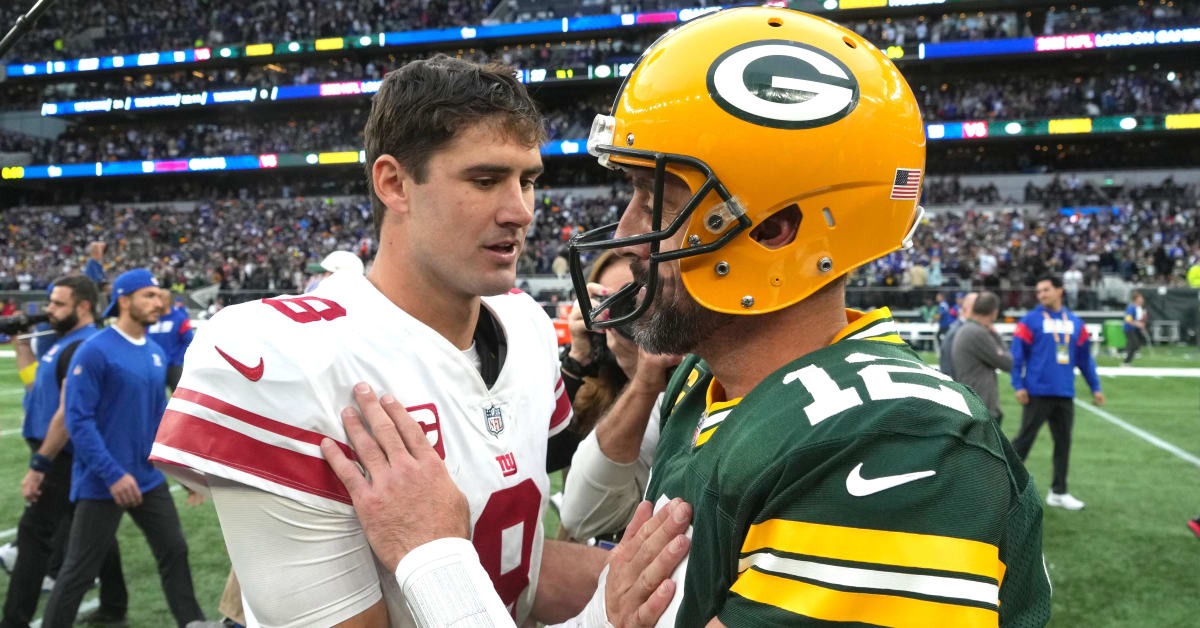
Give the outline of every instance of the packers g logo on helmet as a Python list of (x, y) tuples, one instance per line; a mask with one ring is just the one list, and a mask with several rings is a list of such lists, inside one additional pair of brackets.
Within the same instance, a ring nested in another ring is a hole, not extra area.
[[(646, 313), (658, 292), (659, 265), (673, 263), (683, 288), (700, 307), (727, 314), (760, 315), (791, 307), (860, 265), (906, 246), (920, 222), (919, 179), (898, 194), (897, 171), (918, 173), (924, 169), (926, 138), (916, 98), (893, 62), (859, 34), (817, 16), (775, 7), (741, 7), (721, 10), (689, 21), (663, 35), (643, 53), (624, 81), (610, 111), (596, 116), (587, 150), (609, 168), (640, 168), (654, 172), (649, 211), (649, 224), (638, 224), (639, 232), (612, 238), (619, 222), (573, 236), (569, 262), (576, 294), (586, 294), (583, 257), (603, 250), (645, 246), (646, 280), (626, 285), (593, 308), (583, 300), (579, 304), (589, 328), (619, 327)], [(783, 212), (793, 215), (794, 238), (768, 246), (753, 230)], [(662, 192), (668, 176), (681, 180), (691, 192), (690, 200), (664, 211)]]
[(728, 50), (717, 58), (710, 67), (707, 77), (709, 92), (716, 103), (728, 113), (746, 121), (765, 126), (784, 129), (812, 128), (836, 122), (854, 110), (859, 98), (858, 82), (845, 64), (822, 49), (791, 40), (772, 39), (748, 42)]

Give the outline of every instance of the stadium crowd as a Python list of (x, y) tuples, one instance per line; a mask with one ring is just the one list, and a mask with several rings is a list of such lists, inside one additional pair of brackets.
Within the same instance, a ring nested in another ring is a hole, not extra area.
[(345, 110), (333, 115), (316, 118), (247, 121), (231, 124), (191, 123), (187, 124), (145, 123), (92, 127), (80, 125), (70, 128), (55, 140), (38, 140), (32, 151), (34, 162), (63, 164), (102, 161), (169, 159), (184, 157), (295, 152), (307, 150), (334, 151), (358, 150), (361, 146), (362, 119), (366, 116), (361, 110)]
[[(339, 109), (321, 117), (303, 117), (267, 120), (248, 120), (242, 118), (232, 123), (192, 122), (182, 124), (165, 122), (112, 125), (75, 125), (54, 140), (5, 133), (0, 135), (0, 152), (29, 152), (34, 163), (65, 164), (133, 160), (168, 159), (192, 157), (318, 151), (348, 151), (361, 149), (365, 111), (358, 109)], [(597, 111), (608, 105), (610, 98), (604, 93), (566, 103), (563, 107), (545, 113), (548, 139), (584, 138)]]
[(986, 80), (939, 81), (935, 83), (914, 82), (913, 88), (929, 120), (961, 120), (1039, 118), (1067, 115), (1153, 115), (1200, 112), (1200, 71), (1192, 70), (1170, 71), (1153, 68), (1140, 68), (1132, 71), (1091, 72), (1084, 76), (1055, 75), (1041, 76), (1024, 73), (1004, 75), (989, 75)]
[[(212, 121), (172, 124), (166, 121), (131, 125), (76, 124), (55, 140), (32, 137), (9, 131), (0, 132), (0, 152), (30, 152), (34, 163), (64, 163), (303, 151), (352, 150), (361, 147), (360, 135), (364, 116), (362, 108), (345, 108), (315, 120), (310, 118), (250, 121), (242, 117), (232, 124)], [(1172, 72), (1146, 68), (1134, 71), (1104, 73), (1085, 77), (1042, 77), (1021, 75), (935, 84), (917, 83), (914, 88), (930, 120), (1030, 118), (1065, 115), (1138, 115), (1200, 112), (1200, 70)], [(590, 95), (546, 106), (547, 127), (550, 140), (584, 137), (596, 112), (608, 108), (610, 96), (597, 90)], [(381, 70), (369, 63), (365, 66), (350, 64), (330, 64), (333, 73), (317, 80), (336, 79), (361, 70), (368, 78)], [(174, 87), (165, 77), (157, 85), (165, 91)], [(297, 69), (300, 75), (307, 76), (312, 68)]]
[[(484, 24), (497, 4), (494, 0), (336, 0), (331, 7), (309, 0), (277, 0), (215, 7), (196, 0), (173, 2), (155, 1), (109, 9), (96, 4), (81, 10), (55, 5), (40, 19), (35, 30), (17, 46), (14, 61), (26, 61), (179, 49), (199, 46), (283, 41)], [(1141, 3), (1137, 6), (1087, 7), (1031, 12), (952, 13), (909, 18), (859, 21), (845, 20), (846, 24), (879, 46), (1016, 37), (1195, 25), (1200, 8), (1189, 3)], [(534, 11), (521, 10), (519, 0), (508, 0), (516, 9), (508, 13), (517, 21), (552, 19), (584, 14), (633, 12), (707, 6), (707, 0), (644, 0), (637, 2), (548, 3)], [(18, 2), (0, 8), (0, 23), (11, 25), (26, 7)]]
[[(98, 3), (53, 5), (40, 19), (36, 27), (14, 50), (14, 60), (41, 60), (52, 54), (54, 58), (72, 58), (143, 51), (173, 50), (198, 46), (366, 34), (379, 32), (437, 28), (480, 24), (486, 17), (494, 4), (486, 0), (337, 0), (327, 3), (310, 0), (268, 0), (251, 3), (215, 3), (196, 0), (151, 0), (140, 3), (120, 3), (112, 5)], [(19, 15), (29, 10), (25, 2), (9, 2), (0, 9), (0, 19), (6, 26), (14, 23)]]
[[(1125, 281), (1157, 285), (1186, 286), (1185, 276), (1189, 268), (1200, 263), (1200, 201), (1196, 185), (1180, 186), (1169, 179), (1157, 186), (1137, 186), (1106, 202), (1108, 209), (1066, 214), (1051, 210), (1032, 217), (1015, 211), (939, 213), (928, 219), (927, 227), (918, 230), (912, 249), (891, 254), (861, 267), (852, 281), (852, 286), (905, 289), (897, 298), (902, 304), (917, 306), (921, 297), (937, 291), (983, 287), (999, 293), (1007, 307), (1029, 304), (1029, 289), (1046, 274), (1062, 275), (1071, 270), (1079, 271), (1077, 281), (1066, 287), (1073, 304), (1076, 293), (1097, 289), (1104, 275), (1116, 275)], [(1027, 186), (1025, 193), (1044, 199), (1070, 199), (1090, 187), (1093, 194), (1106, 194), (1090, 186), (1056, 178), (1046, 187)], [(952, 181), (931, 181), (932, 193), (965, 199), (979, 194)], [(984, 186), (983, 195), (994, 194), (995, 187)]]
[(1200, 7), (1183, 3), (1161, 4), (1140, 3), (1136, 6), (1082, 7), (1071, 5), (1069, 9), (1032, 12), (949, 13), (931, 19), (921, 16), (910, 18), (892, 18), (847, 23), (861, 35), (880, 46), (966, 41), (1065, 34), (1194, 26), (1200, 18)]
[[(64, 77), (65, 81), (49, 83), (17, 83), (8, 87), (2, 108), (13, 110), (37, 108), (43, 103), (102, 98), (116, 98), (243, 88), (250, 86), (262, 88), (354, 80), (378, 80), (389, 71), (415, 59), (429, 56), (429, 52), (395, 54), (364, 60), (340, 58), (317, 62), (278, 62), (260, 65), (147, 73), (140, 76), (128, 75), (121, 77)], [(580, 70), (592, 65), (632, 62), (651, 39), (643, 36), (614, 39), (604, 39), (548, 44), (513, 44), (484, 49), (471, 48), (444, 51), (448, 54), (479, 62), (498, 61), (522, 70), (570, 68)]]
[[(108, 263), (117, 268), (148, 267), (171, 284), (191, 289), (220, 282), (222, 290), (289, 291), (303, 286), (306, 266), (332, 250), (343, 249), (373, 255), (368, 200), (361, 195), (334, 199), (302, 198), (257, 201), (243, 200), (201, 201), (193, 211), (174, 211), (157, 205), (135, 209), (117, 204), (93, 204), (72, 217), (40, 210), (15, 208), (4, 213), (4, 267), (0, 271), (0, 289), (36, 289), (56, 276), (81, 268), (86, 243), (99, 239), (110, 243)], [(1011, 212), (938, 212), (920, 229), (914, 247), (870, 263), (856, 274), (855, 285), (888, 288), (957, 288), (981, 284), (1001, 293), (1030, 286), (1043, 274), (1078, 268), (1094, 283), (1101, 274), (1119, 274), (1123, 279), (1163, 285), (1178, 283), (1200, 255), (1200, 199), (1196, 185), (1181, 186), (1168, 179), (1159, 185), (1134, 187), (1106, 198), (1118, 210), (1067, 216), (1051, 210), (1032, 217)], [(523, 275), (546, 274), (566, 275), (566, 241), (575, 233), (617, 220), (629, 194), (624, 185), (607, 188), (540, 193), (517, 271)], [(1109, 194), (1070, 177), (1025, 189), (1028, 198), (1066, 202), (1086, 194)], [(947, 203), (979, 198), (995, 188), (971, 189), (952, 179), (930, 181), (926, 202)]]

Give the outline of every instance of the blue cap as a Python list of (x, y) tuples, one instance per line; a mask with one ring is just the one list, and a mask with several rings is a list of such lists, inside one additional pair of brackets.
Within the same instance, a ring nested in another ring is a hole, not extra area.
[(159, 282), (148, 269), (139, 268), (125, 272), (116, 278), (113, 284), (111, 301), (102, 315), (103, 318), (113, 316), (120, 296), (126, 296), (144, 287), (159, 287)]

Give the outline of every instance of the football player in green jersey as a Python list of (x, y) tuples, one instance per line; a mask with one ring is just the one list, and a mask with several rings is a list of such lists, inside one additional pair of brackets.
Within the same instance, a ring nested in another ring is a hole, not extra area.
[[(654, 353), (689, 353), (661, 396), (659, 441), (645, 498), (658, 504), (681, 497), (695, 508), (689, 557), (674, 573), (678, 593), (660, 626), (771, 626), (838, 624), (902, 626), (1041, 626), (1049, 620), (1050, 585), (1041, 552), (1041, 506), (1033, 482), (975, 394), (926, 364), (901, 340), (886, 308), (865, 313), (844, 309), (844, 282), (849, 270), (904, 247), (920, 221), (919, 193), (926, 139), (915, 99), (894, 65), (862, 38), (824, 20), (780, 9), (749, 8), (725, 11), (691, 22), (665, 35), (644, 54), (617, 96), (611, 116), (598, 117), (588, 149), (605, 164), (626, 171), (634, 185), (634, 198), (618, 224), (582, 234), (573, 241), (573, 270), (587, 253), (610, 248), (631, 259), (635, 281), (584, 314), (594, 327), (628, 326), (641, 348)], [(615, 459), (634, 459), (627, 442), (599, 440), (600, 448)], [(637, 391), (630, 390), (602, 422), (623, 421)]]
[[(674, 593), (659, 626), (1043, 626), (1050, 617), (1050, 584), (1041, 553), (1041, 505), (1030, 477), (976, 395), (925, 363), (901, 340), (886, 308), (865, 313), (845, 309), (844, 286), (848, 271), (904, 247), (921, 221), (920, 194), (926, 139), (915, 97), (893, 63), (863, 38), (826, 20), (783, 9), (752, 7), (721, 11), (690, 21), (664, 35), (643, 54), (619, 90), (610, 115), (597, 116), (587, 148), (604, 165), (627, 172), (636, 191), (620, 222), (573, 238), (571, 267), (577, 293), (586, 295), (582, 258), (609, 248), (630, 259), (635, 281), (595, 306), (579, 301), (590, 328), (628, 326), (644, 352), (690, 354), (674, 372), (659, 403), (660, 435), (645, 498), (665, 510), (680, 498), (694, 507), (688, 556), (673, 572)], [(635, 379), (600, 425), (645, 412), (647, 395)], [(636, 438), (619, 442), (623, 459), (637, 458)]]

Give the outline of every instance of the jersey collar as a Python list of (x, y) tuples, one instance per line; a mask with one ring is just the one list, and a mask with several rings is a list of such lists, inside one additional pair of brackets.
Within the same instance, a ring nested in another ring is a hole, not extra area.
[[(896, 344), (904, 344), (887, 306), (872, 311), (866, 312), (850, 309), (845, 310), (849, 323), (831, 340), (830, 345), (848, 339), (874, 341)], [(710, 416), (716, 413), (737, 405), (744, 398), (740, 397), (730, 400), (725, 400), (725, 391), (714, 376), (710, 380), (706, 393), (706, 414)]]

